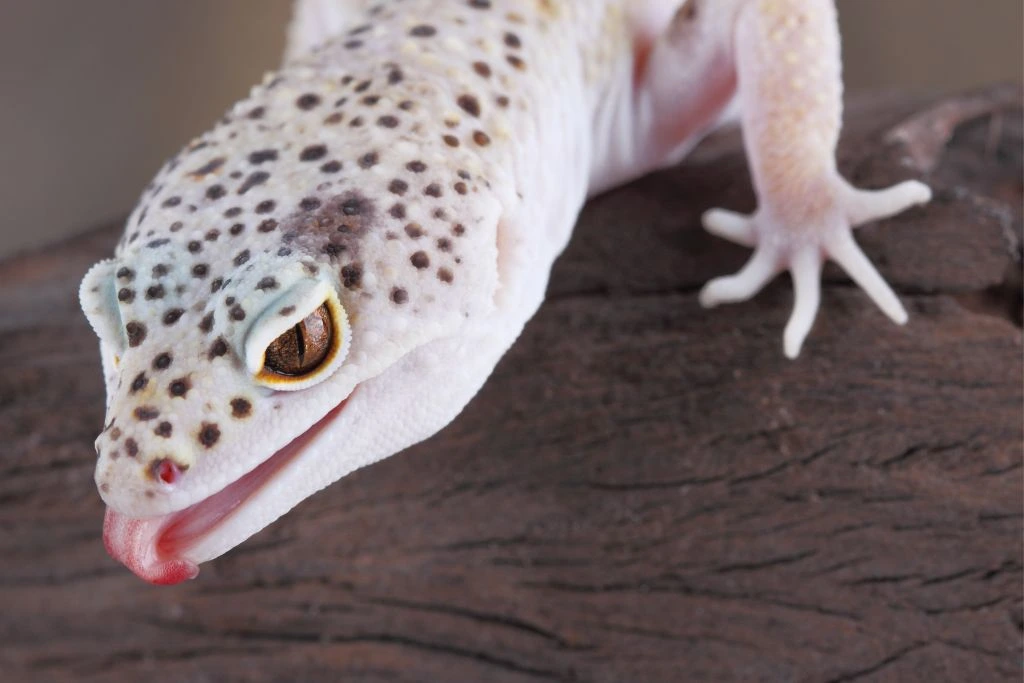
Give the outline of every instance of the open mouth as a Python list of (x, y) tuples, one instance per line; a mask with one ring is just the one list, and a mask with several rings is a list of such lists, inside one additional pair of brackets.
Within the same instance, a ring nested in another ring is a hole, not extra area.
[(188, 551), (216, 531), (230, 517), (300, 454), (344, 409), (347, 399), (330, 411), (309, 429), (254, 469), (220, 491), (183, 510), (155, 518), (133, 519), (108, 508), (104, 522), (104, 542), (108, 553), (146, 581), (163, 585), (175, 584), (198, 576), (198, 564), (187, 557)]

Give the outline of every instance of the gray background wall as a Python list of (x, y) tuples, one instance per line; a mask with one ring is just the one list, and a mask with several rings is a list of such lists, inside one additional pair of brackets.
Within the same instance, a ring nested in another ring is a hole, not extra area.
[[(201, 132), (279, 60), (290, 0), (0, 0), (0, 257), (62, 238), (125, 215), (161, 162), (195, 134)], [(839, 0), (845, 39), (847, 86), (852, 90), (905, 87), (921, 90), (951, 90), (995, 81), (1022, 80), (1022, 0)]]

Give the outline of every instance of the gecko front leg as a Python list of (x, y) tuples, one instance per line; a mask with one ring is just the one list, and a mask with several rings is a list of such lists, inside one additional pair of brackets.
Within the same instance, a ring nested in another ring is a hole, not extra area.
[[(903, 324), (908, 318), (897, 297), (863, 253), (852, 236), (852, 228), (931, 200), (929, 187), (912, 180), (878, 192), (854, 189), (838, 172), (834, 158), (843, 116), (840, 41), (834, 0), (684, 0), (653, 51), (645, 85), (653, 113), (653, 145), (685, 151), (720, 117), (732, 95), (737, 96), (745, 145), (759, 202), (752, 216), (714, 208), (702, 220), (709, 232), (755, 250), (747, 264), (735, 275), (714, 279), (701, 291), (700, 302), (707, 307), (750, 299), (784, 269), (792, 273), (796, 303), (784, 335), (785, 355), (795, 359), (812, 325), (820, 303), (820, 274), (825, 259), (837, 261), (893, 321)], [(672, 152), (670, 162), (681, 156)]]
[(835, 151), (841, 126), (842, 94), (840, 43), (836, 12), (833, 0), (751, 0), (737, 14), (734, 49), (745, 144), (759, 200), (758, 210), (749, 217), (716, 208), (704, 215), (704, 225), (711, 233), (755, 249), (751, 258), (739, 273), (710, 281), (701, 292), (700, 303), (709, 307), (750, 298), (783, 269), (791, 270), (796, 302), (783, 339), (786, 356), (796, 358), (819, 309), (821, 268), (826, 257), (836, 261), (894, 322), (904, 324), (908, 316), (894, 293), (851, 236), (853, 228), (931, 200), (930, 188), (919, 182), (908, 181), (878, 192), (854, 189), (836, 170)]

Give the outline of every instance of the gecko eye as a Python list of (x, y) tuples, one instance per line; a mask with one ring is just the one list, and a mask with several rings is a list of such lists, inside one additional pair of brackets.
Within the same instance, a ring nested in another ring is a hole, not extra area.
[(290, 377), (300, 377), (310, 374), (321, 366), (331, 350), (334, 333), (334, 328), (326, 302), (304, 319), (276, 338), (266, 349), (264, 365), (264, 370), (279, 375)]
[(338, 368), (347, 356), (351, 339), (351, 328), (347, 314), (334, 288), (324, 281), (305, 280), (295, 284), (280, 296), (269, 302), (247, 333), (244, 342), (244, 360), (257, 384), (278, 391), (296, 391), (310, 387), (330, 377)]

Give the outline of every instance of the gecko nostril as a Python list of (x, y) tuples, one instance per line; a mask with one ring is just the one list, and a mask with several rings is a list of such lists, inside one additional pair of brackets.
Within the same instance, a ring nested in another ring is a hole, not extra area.
[(173, 461), (168, 459), (155, 460), (151, 467), (151, 472), (153, 477), (166, 484), (170, 485), (176, 483), (179, 479), (184, 470)]

